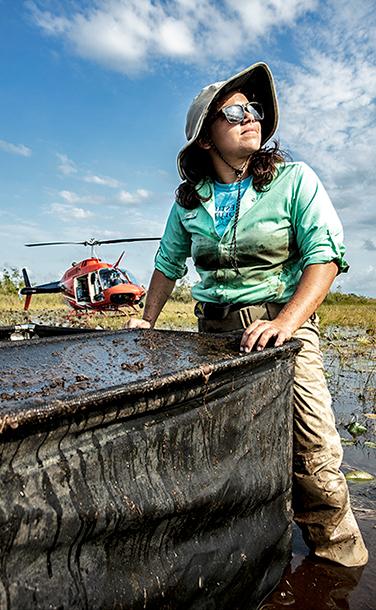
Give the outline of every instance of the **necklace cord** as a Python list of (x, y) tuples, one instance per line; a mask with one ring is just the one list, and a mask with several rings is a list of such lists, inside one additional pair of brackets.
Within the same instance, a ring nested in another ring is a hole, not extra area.
[(241, 193), (241, 182), (245, 169), (249, 162), (251, 155), (248, 158), (244, 163), (241, 168), (237, 168), (230, 164), (223, 156), (212, 140), (208, 140), (213, 149), (223, 162), (234, 171), (236, 177), (236, 181), (238, 185), (235, 211), (234, 218), (234, 227), (232, 239), (230, 245), (230, 260), (232, 269), (239, 275), (240, 273), (238, 265), (237, 252), (237, 228), (239, 216), (240, 209)]

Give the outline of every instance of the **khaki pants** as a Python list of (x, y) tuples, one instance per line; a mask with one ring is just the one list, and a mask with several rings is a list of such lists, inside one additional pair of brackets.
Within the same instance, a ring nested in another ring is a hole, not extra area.
[(296, 358), (294, 385), (294, 430), (293, 475), (293, 497), (294, 519), (302, 530), (304, 539), (315, 555), (334, 561), (348, 567), (365, 565), (368, 559), (368, 553), (350, 507), (347, 483), (339, 468), (341, 464), (343, 453), (339, 435), (335, 427), (335, 422), (331, 404), (331, 398), (327, 387), (319, 344), (318, 318), (315, 316), (304, 324), (293, 336), (303, 341), (303, 347)]
[[(335, 426), (335, 422), (331, 404), (331, 398), (327, 387), (319, 344), (318, 316), (314, 315), (302, 325), (293, 336), (303, 341), (303, 346), (296, 358), (294, 382), (294, 404), (293, 499), (294, 519), (301, 529), (306, 543), (316, 556), (333, 561), (347, 567), (361, 566), (367, 563), (368, 553), (350, 507), (347, 483), (340, 469), (343, 453), (340, 438)], [(245, 315), (234, 313), (229, 321), (207, 321), (199, 318), (199, 331), (214, 332), (233, 330), (234, 324), (240, 330), (252, 321), (246, 318), (250, 312), (253, 320), (260, 317), (274, 319), (283, 305), (268, 304), (266, 313), (260, 315), (254, 307)], [(257, 317), (252, 317), (255, 310)]]

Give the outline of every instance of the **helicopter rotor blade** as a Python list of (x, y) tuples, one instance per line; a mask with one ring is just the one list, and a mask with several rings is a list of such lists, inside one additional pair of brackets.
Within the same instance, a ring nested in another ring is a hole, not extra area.
[(30, 247), (46, 246), (57, 245), (73, 245), (96, 246), (100, 246), (101, 244), (124, 243), (136, 242), (149, 241), (158, 241), (162, 238), (158, 237), (141, 237), (139, 238), (127, 238), (117, 239), (103, 240), (99, 240), (92, 238), (88, 240), (84, 241), (67, 241), (45, 242), (25, 244), (25, 246)]
[(137, 242), (144, 241), (153, 241), (158, 240), (158, 241), (162, 238), (160, 237), (146, 237), (142, 238), (125, 238), (121, 239), (101, 240), (96, 240), (98, 245), (102, 244), (121, 243)]
[(35, 243), (25, 244), (25, 246), (30, 247), (42, 246), (59, 245), (87, 245), (87, 242), (73, 242), (69, 241), (65, 242), (60, 241), (58, 242), (51, 242)]

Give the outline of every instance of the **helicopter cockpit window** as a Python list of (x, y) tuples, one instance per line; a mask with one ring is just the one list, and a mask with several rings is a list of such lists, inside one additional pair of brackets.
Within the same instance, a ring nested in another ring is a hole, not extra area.
[(105, 268), (99, 270), (100, 279), (103, 289), (111, 288), (112, 287), (124, 283), (124, 280), (121, 275), (118, 269), (111, 269)]

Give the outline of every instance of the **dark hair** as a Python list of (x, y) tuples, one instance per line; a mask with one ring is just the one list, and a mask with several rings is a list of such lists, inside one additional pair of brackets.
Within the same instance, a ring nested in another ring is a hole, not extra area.
[[(210, 156), (206, 150), (201, 148), (195, 141), (186, 151), (182, 160), (182, 164), (186, 180), (180, 184), (176, 190), (176, 199), (178, 204), (187, 209), (192, 209), (196, 207), (204, 200), (198, 193), (196, 188), (199, 183), (207, 179), (216, 179), (216, 175), (214, 169)], [(285, 162), (289, 155), (280, 149), (278, 140), (274, 140), (271, 146), (265, 146), (254, 152), (250, 158), (248, 165), (249, 172), (253, 179), (253, 186), (257, 192), (267, 191), (269, 185), (276, 174), (278, 165)]]

